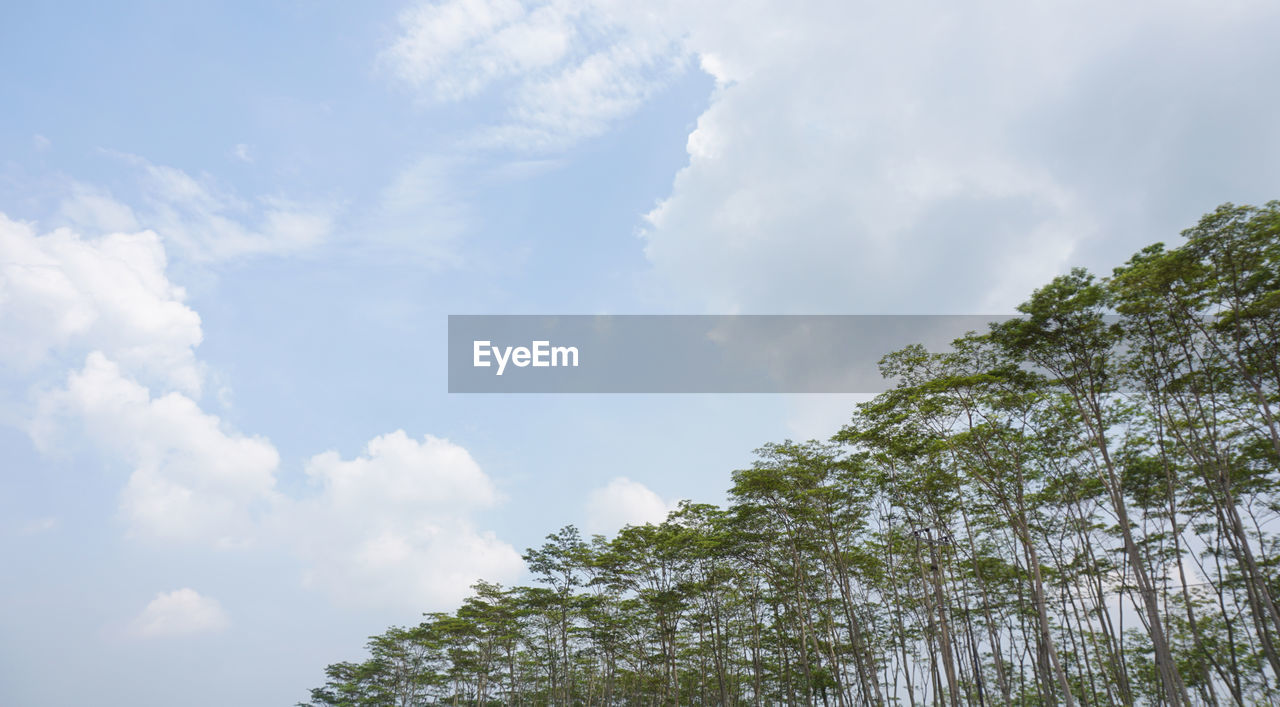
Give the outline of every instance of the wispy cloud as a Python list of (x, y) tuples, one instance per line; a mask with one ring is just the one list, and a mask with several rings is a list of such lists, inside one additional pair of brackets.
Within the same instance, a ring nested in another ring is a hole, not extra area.
[[(103, 187), (71, 181), (59, 204), (56, 219), (91, 235), (148, 229), (161, 235), (173, 255), (187, 262), (209, 264), (254, 256), (294, 254), (323, 244), (331, 237), (340, 206), (331, 202), (303, 200), (272, 194), (247, 197), (219, 184), (210, 174), (194, 175), (180, 168), (155, 163), (136, 155), (106, 150), (102, 152), (128, 166), (123, 178), (129, 198), (120, 198)], [(247, 146), (240, 145), (232, 152), (238, 159), (253, 158)]]
[(156, 164), (136, 155), (113, 153), (138, 168), (142, 174), (141, 187), (144, 201), (139, 219), (142, 223), (160, 233), (182, 251), (185, 257), (198, 262), (220, 261), (244, 256), (297, 252), (319, 244), (330, 234), (334, 212), (333, 205), (301, 203), (281, 196), (264, 196), (248, 199), (218, 187), (209, 177), (195, 177), (178, 168)]
[(422, 3), (401, 14), (399, 35), (381, 55), (381, 63), (426, 101), (456, 102), (489, 93), (496, 94), (505, 106), (505, 116), (492, 122), (468, 139), (474, 145), (538, 152), (560, 149), (576, 141), (602, 133), (611, 123), (628, 115), (687, 66), (682, 42), (660, 25), (621, 15), (604, 3), (560, 1), (527, 3), (510, 0), (448, 0), (438, 3)]

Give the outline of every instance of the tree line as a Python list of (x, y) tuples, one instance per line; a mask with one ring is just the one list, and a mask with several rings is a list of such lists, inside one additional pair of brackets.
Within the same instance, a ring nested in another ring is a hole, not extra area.
[(367, 660), (331, 664), (307, 705), (775, 705), (1233, 705), (1280, 704), (1280, 535), (1280, 201), (1261, 207), (1223, 205), (1184, 233), (1180, 246), (1151, 245), (1103, 278), (1078, 269), (1043, 286), (1018, 308), (1022, 316), (965, 336), (941, 354), (916, 345), (885, 355), (880, 367), (895, 387), (858, 407), (833, 440), (767, 444), (750, 467), (734, 473), (727, 507), (685, 502), (662, 523), (625, 527), (613, 537), (585, 537), (569, 525), (523, 556), (536, 583), (511, 588), (480, 581), (456, 612), (427, 614), (418, 626), (392, 628), (369, 639)]

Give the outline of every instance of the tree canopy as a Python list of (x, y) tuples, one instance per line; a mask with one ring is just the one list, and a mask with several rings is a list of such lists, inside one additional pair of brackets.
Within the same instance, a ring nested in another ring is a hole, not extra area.
[(367, 660), (330, 664), (307, 706), (525, 705), (1103, 705), (1280, 704), (1280, 535), (1280, 201), (1260, 207), (1223, 205), (1186, 232), (1180, 246), (1148, 246), (1104, 278), (1076, 269), (1036, 290), (1019, 309), (1023, 316), (969, 334), (944, 353), (913, 346), (885, 355), (880, 367), (895, 387), (855, 410), (849, 423), (830, 441), (766, 443), (750, 468), (734, 471), (728, 507), (683, 502), (663, 523), (624, 527), (615, 537), (584, 537), (569, 525), (524, 556), (536, 585), (508, 587), (482, 582), (456, 612), (431, 614), (417, 627), (395, 627), (369, 639)]

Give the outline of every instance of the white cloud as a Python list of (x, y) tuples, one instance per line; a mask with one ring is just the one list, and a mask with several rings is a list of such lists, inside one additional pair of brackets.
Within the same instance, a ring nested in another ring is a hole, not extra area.
[(1225, 11), (1201, 3), (1147, 4), (988, 2), (964, 9), (947, 3), (876, 4), (836, 3), (746, 3), (729, 12), (703, 5), (651, 10), (678, 19), (687, 48), (718, 81), (711, 103), (688, 140), (689, 165), (676, 176), (671, 194), (648, 215), (645, 249), (659, 283), (678, 303), (711, 312), (1005, 312), (1045, 280), (1075, 263), (1107, 268), (1151, 240), (1168, 239), (1222, 200), (1246, 201), (1273, 198), (1280, 169), (1254, 157), (1280, 141), (1280, 129), (1259, 117), (1280, 110), (1276, 97), (1255, 91), (1280, 55), (1263, 37), (1280, 29), (1280, 14), (1272, 3), (1240, 2)]
[(492, 90), (502, 96), (508, 114), (472, 138), (478, 144), (536, 151), (558, 149), (582, 138), (600, 134), (614, 121), (629, 114), (685, 66), (680, 42), (649, 15), (642, 13), (628, 16), (606, 3), (554, 0), (538, 3), (513, 0), (450, 0), (420, 3), (400, 16), (401, 33), (382, 54), (382, 61), (396, 77), (432, 101), (458, 101)]
[(131, 628), (134, 635), (144, 638), (164, 638), (220, 632), (229, 625), (228, 616), (218, 601), (211, 597), (203, 596), (192, 588), (183, 588), (168, 592), (158, 593), (132, 622)]
[(732, 3), (450, 0), (418, 4), (401, 17), (401, 32), (381, 58), (395, 76), (433, 101), (496, 97), (506, 114), (471, 137), (476, 144), (550, 151), (606, 130), (693, 62), (717, 81), (710, 104), (687, 141), (689, 165), (677, 175), (669, 195), (648, 214), (643, 235), (657, 290), (678, 306), (716, 312), (916, 312), (997, 313), (1011, 310), (1031, 289), (1074, 264), (1105, 270), (1152, 240), (1168, 239), (1221, 201), (1261, 201), (1274, 197), (1280, 166), (1255, 157), (1280, 143), (1280, 129), (1264, 118), (1280, 109), (1280, 99), (1251, 87), (1265, 84), (1280, 52), (1268, 38), (1280, 29), (1280, 11), (1273, 3), (1245, 0), (1218, 7), (1190, 1), (1160, 4), (986, 2), (963, 8), (940, 1), (907, 4), (738, 2)]
[[(299, 200), (272, 194), (245, 198), (206, 174), (194, 175), (175, 167), (156, 164), (136, 155), (106, 150), (102, 151), (131, 168), (119, 182), (116, 194), (102, 187), (65, 179), (57, 180), (63, 194), (50, 215), (53, 224), (70, 227), (91, 236), (148, 229), (161, 235), (172, 257), (195, 263), (211, 263), (253, 256), (291, 254), (315, 247), (330, 239), (339, 207), (334, 204)], [(237, 160), (253, 161), (253, 155), (248, 145), (237, 145), (232, 154)]]
[(132, 536), (148, 541), (227, 548), (253, 544), (278, 546), (299, 557), (306, 568), (304, 584), (323, 590), (342, 603), (413, 608), (451, 606), (466, 596), (476, 579), (512, 581), (524, 570), (519, 553), (492, 533), (476, 529), (475, 515), (501, 501), (493, 483), (464, 448), (431, 435), (414, 441), (401, 430), (371, 439), (362, 456), (346, 461), (333, 451), (312, 456), (304, 469), (316, 490), (310, 497), (288, 498), (275, 489), (279, 455), (269, 441), (237, 433), (180, 392), (154, 396), (145, 387), (124, 377), (119, 367), (95, 351), (80, 371), (71, 373), (64, 388), (44, 394), (32, 434), (41, 450), (50, 451), (67, 437), (84, 437), (109, 458), (123, 461), (132, 469), (119, 497), (119, 511)]
[(203, 378), (203, 368), (193, 353), (202, 337), (200, 317), (184, 303), (185, 292), (167, 279), (165, 250), (154, 232), (120, 233), (87, 240), (64, 228), (40, 236), (28, 225), (15, 222), (0, 214), (0, 359), (18, 371), (30, 374), (60, 355), (82, 358), (87, 350), (99, 349), (134, 375), (198, 395)]
[(497, 488), (463, 447), (429, 436), (418, 442), (399, 430), (370, 440), (362, 456), (346, 461), (333, 451), (315, 455), (305, 467), (317, 493), (301, 499), (288, 499), (274, 489), (279, 456), (268, 440), (240, 435), (179, 392), (153, 397), (146, 388), (124, 377), (118, 367), (97, 351), (89, 356), (82, 371), (71, 373), (64, 388), (44, 395), (32, 435), (46, 452), (68, 435), (81, 434), (109, 457), (125, 462), (132, 470), (119, 498), (120, 512), (132, 536), (146, 540), (227, 548), (269, 542), (298, 555), (307, 567), (305, 582), (348, 604), (445, 607), (463, 599), (476, 579), (511, 581), (524, 569), (518, 552), (491, 533), (476, 530), (474, 514), (499, 503)]
[(510, 119), (482, 132), (478, 139), (479, 144), (538, 150), (556, 150), (577, 139), (601, 134), (614, 122), (632, 113), (682, 67), (682, 57), (671, 43), (650, 39), (637, 39), (618, 43), (585, 58), (579, 63), (555, 75), (525, 81), (513, 94)]
[[(196, 403), (203, 370), (193, 351), (202, 338), (199, 316), (183, 303), (184, 293), (165, 277), (165, 248), (152, 231), (84, 239), (64, 228), (45, 235), (0, 215), (0, 349), (4, 362), (31, 370), (57, 370), (78, 358), (78, 365), (53, 386), (37, 385), (26, 391), (37, 403), (26, 424), (36, 447), (49, 455), (86, 443), (104, 459), (125, 464), (129, 472), (118, 499), (119, 514), (131, 536), (146, 541), (221, 548), (274, 544), (300, 556), (308, 568), (308, 582), (344, 601), (355, 603), (446, 606), (463, 598), (476, 578), (512, 581), (524, 568), (518, 552), (492, 534), (476, 529), (475, 514), (500, 502), (494, 485), (463, 447), (432, 437), (414, 441), (400, 431), (374, 438), (361, 457), (345, 461), (332, 451), (312, 457), (305, 468), (319, 492), (302, 500), (290, 500), (275, 489), (280, 456), (269, 440), (240, 433)], [(206, 198), (195, 183), (175, 178), (172, 195), (195, 202)], [(37, 533), (52, 526), (22, 528), (23, 533)]]
[(400, 19), (402, 33), (386, 51), (383, 57), (402, 80), (428, 91), (443, 100), (454, 100), (474, 95), (496, 79), (552, 65), (565, 54), (573, 28), (564, 8), (548, 5), (533, 13), (517, 0), (449, 0), (441, 3), (423, 3), (403, 13)]
[(611, 534), (626, 525), (642, 525), (646, 523), (659, 523), (665, 520), (670, 512), (677, 508), (678, 502), (666, 502), (657, 494), (642, 484), (623, 477), (617, 477), (604, 486), (591, 491), (588, 496), (586, 509), (587, 515), (585, 529), (591, 534)]
[(465, 449), (448, 441), (427, 435), (422, 442), (411, 439), (401, 430), (374, 438), (366, 445), (365, 455), (348, 461), (331, 451), (314, 456), (307, 465), (307, 475), (323, 488), (327, 499), (338, 505), (365, 510), (376, 508), (389, 512), (404, 511), (410, 513), (426, 509), (461, 511), (492, 506), (498, 498), (492, 483)]
[(205, 544), (217, 547), (237, 546), (254, 540), (256, 519), (269, 510), (275, 498), (274, 476), (279, 460), (276, 450), (267, 440), (244, 436), (229, 430), (218, 418), (202, 411), (192, 399), (176, 391), (154, 398), (147, 388), (126, 377), (118, 366), (99, 351), (89, 354), (82, 370), (70, 373), (64, 388), (44, 394), (31, 432), (38, 446), (47, 452), (73, 429), (80, 432), (111, 457), (123, 460), (132, 470), (120, 497), (120, 512), (131, 534), (148, 540)]
[[(150, 230), (160, 234), (172, 259), (190, 263), (209, 264), (255, 256), (286, 255), (308, 250), (331, 241), (344, 204), (336, 202), (329, 196), (300, 198), (278, 190), (246, 195), (209, 174), (156, 163), (139, 156), (103, 148), (100, 152), (123, 168), (100, 183), (86, 183), (57, 173), (42, 179), (28, 176), (15, 185), (27, 204), (37, 207), (41, 222), (50, 228), (69, 227), (86, 237)], [(248, 164), (257, 160), (253, 146), (238, 143), (228, 152), (231, 158)]]
[(476, 530), (473, 513), (491, 507), (499, 501), (496, 488), (465, 449), (446, 440), (428, 436), (419, 442), (398, 431), (372, 439), (361, 456), (345, 461), (335, 451), (317, 455), (308, 462), (305, 471), (319, 491), (314, 496), (295, 502), (277, 518), (281, 531), (309, 565), (306, 582), (325, 591), (343, 603), (402, 606), (415, 609), (451, 606), (466, 596), (475, 580), (512, 581), (524, 570), (519, 553), (491, 533)]

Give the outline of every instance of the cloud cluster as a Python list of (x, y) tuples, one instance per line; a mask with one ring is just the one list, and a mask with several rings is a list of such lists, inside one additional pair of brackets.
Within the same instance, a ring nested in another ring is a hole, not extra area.
[[(459, 600), (479, 577), (510, 581), (524, 568), (513, 547), (474, 527), (475, 514), (500, 502), (492, 482), (462, 446), (429, 436), (418, 442), (399, 431), (370, 440), (363, 456), (344, 461), (335, 451), (316, 455), (305, 465), (315, 493), (293, 498), (277, 490), (280, 456), (268, 439), (242, 433), (201, 407), (198, 396), (204, 370), (194, 351), (202, 337), (199, 315), (184, 303), (184, 293), (167, 278), (164, 246), (154, 232), (118, 233), (87, 239), (65, 228), (45, 235), (0, 215), (0, 363), (26, 371), (17, 381), (48, 381), (22, 391), (37, 401), (27, 424), (36, 446), (46, 453), (85, 442), (98, 454), (130, 469), (118, 499), (119, 515), (130, 535), (145, 542), (228, 549), (254, 545), (280, 548), (304, 560), (308, 583), (349, 603), (412, 606), (446, 606)], [(192, 590), (158, 596), (139, 621), (139, 632), (148, 635), (185, 631), (185, 615), (207, 628), (218, 613)]]

